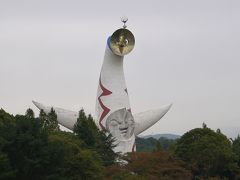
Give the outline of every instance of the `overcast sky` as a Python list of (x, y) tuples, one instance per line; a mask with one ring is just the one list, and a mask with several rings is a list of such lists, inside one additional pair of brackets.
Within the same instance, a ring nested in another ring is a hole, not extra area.
[(23, 114), (29, 106), (37, 113), (39, 112), (30, 101), (35, 100), (47, 105), (52, 105), (77, 111), (82, 107), (89, 113), (94, 114), (98, 80), (107, 39), (114, 31), (122, 26), (120, 19), (123, 14), (129, 18), (127, 25), (134, 35), (136, 40), (135, 49), (125, 57), (125, 74), (133, 113), (139, 112), (173, 103), (173, 107), (158, 123), (143, 134), (160, 133), (175, 133), (180, 135), (189, 130), (201, 126), (204, 121), (211, 128), (215, 130), (219, 128), (229, 137), (235, 137), (240, 131), (240, 1), (226, 0), (162, 0), (148, 1), (130, 0), (113, 1), (47, 0), (36, 1), (28, 0), (0, 0), (0, 107), (13, 114)]

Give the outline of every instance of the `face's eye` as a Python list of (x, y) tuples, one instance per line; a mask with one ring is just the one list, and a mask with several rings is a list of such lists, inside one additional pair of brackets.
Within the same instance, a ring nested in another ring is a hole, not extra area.
[(118, 122), (116, 120), (112, 120), (110, 124), (112, 126), (118, 126)]
[(128, 122), (129, 125), (133, 125), (134, 123), (134, 122), (131, 118)]

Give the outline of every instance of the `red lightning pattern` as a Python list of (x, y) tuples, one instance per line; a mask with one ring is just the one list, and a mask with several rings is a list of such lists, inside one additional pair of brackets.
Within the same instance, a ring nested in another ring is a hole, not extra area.
[(103, 110), (103, 111), (100, 117), (99, 122), (100, 127), (104, 130), (106, 130), (106, 128), (102, 125), (102, 121), (107, 114), (109, 113), (110, 109), (104, 105), (101, 99), (102, 96), (107, 96), (113, 93), (107, 89), (103, 86), (101, 81), (101, 77), (100, 76), (99, 84), (102, 91), (101, 95), (98, 97), (98, 100), (100, 105)]

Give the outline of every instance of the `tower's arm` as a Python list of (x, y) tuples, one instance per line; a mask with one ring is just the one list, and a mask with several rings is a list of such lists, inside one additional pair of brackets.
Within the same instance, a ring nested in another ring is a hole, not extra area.
[(46, 106), (40, 103), (33, 101), (32, 101), (35, 106), (40, 110), (42, 109), (45, 113), (49, 113), (51, 110), (52, 107), (54, 109), (56, 114), (57, 114), (57, 120), (59, 123), (60, 124), (65, 127), (71, 130), (73, 130), (74, 125), (76, 122), (78, 117), (78, 113), (73, 111), (68, 110), (56, 107)]
[(143, 112), (133, 115), (135, 123), (135, 128), (134, 132), (136, 136), (144, 131), (153, 125), (161, 119), (168, 111), (171, 108), (172, 104), (171, 104), (169, 105), (168, 105), (158, 109), (152, 110), (147, 111)]

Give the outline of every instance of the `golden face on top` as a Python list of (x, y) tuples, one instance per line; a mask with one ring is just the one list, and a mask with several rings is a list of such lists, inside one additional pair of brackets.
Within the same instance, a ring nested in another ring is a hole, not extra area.
[(135, 39), (133, 34), (128, 29), (122, 28), (117, 30), (112, 34), (110, 41), (110, 47), (114, 54), (121, 56), (123, 56), (129, 53), (133, 50), (135, 42)]

